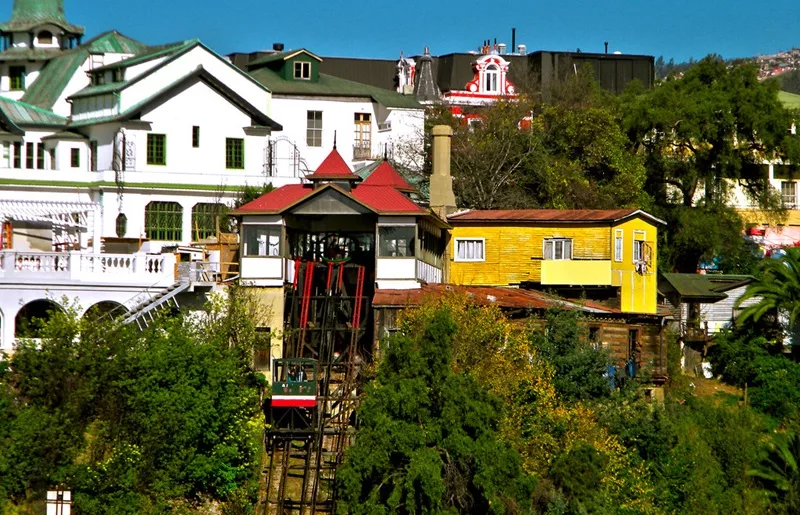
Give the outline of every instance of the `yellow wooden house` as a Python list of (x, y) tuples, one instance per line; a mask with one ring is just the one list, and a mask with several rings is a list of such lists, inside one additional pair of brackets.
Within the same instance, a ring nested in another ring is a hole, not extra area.
[(563, 294), (607, 301), (624, 312), (648, 314), (655, 314), (657, 307), (657, 230), (663, 221), (641, 210), (619, 209), (615, 210), (469, 210), (449, 215), (448, 220), (452, 227), (450, 246), (450, 282), (454, 284), (490, 286), (516, 286), (548, 290)]

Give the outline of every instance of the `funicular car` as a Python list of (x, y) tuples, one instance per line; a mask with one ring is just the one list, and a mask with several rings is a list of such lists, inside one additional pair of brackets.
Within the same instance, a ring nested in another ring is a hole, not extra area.
[(274, 428), (297, 429), (311, 429), (314, 420), (317, 402), (317, 382), (318, 376), (317, 361), (309, 358), (283, 358), (273, 360), (272, 393), (270, 415), (270, 422)]

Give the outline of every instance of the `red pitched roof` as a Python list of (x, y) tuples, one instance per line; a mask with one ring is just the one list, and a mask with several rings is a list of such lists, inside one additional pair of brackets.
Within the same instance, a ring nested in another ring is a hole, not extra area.
[(402, 176), (388, 161), (382, 161), (379, 165), (364, 181), (361, 185), (378, 186), (388, 186), (403, 192), (412, 192), (416, 191)]
[(362, 184), (352, 188), (351, 195), (356, 199), (380, 213), (398, 213), (423, 214), (427, 212), (400, 192), (393, 188), (388, 186), (373, 186)]
[(547, 309), (557, 306), (567, 309), (575, 309), (594, 314), (602, 314), (609, 315), (622, 313), (619, 309), (588, 301), (571, 300), (551, 295), (535, 290), (506, 287), (474, 286), (466, 286), (435, 284), (423, 284), (420, 288), (399, 290), (391, 289), (379, 289), (374, 292), (373, 306), (380, 307), (403, 307), (420, 305), (426, 297), (433, 297), (452, 292), (469, 295), (479, 305), (496, 305), (502, 308), (519, 309)]
[(353, 173), (345, 161), (335, 148), (334, 148), (321, 164), (317, 168), (315, 172), (307, 176), (306, 179), (311, 180), (361, 180), (358, 176)]
[(258, 212), (278, 213), (287, 207), (311, 195), (314, 191), (311, 185), (294, 184), (284, 186), (267, 193), (231, 212), (232, 214)]
[(598, 210), (568, 210), (546, 209), (534, 209), (530, 210), (472, 210), (447, 216), (449, 221), (458, 222), (474, 222), (505, 221), (528, 222), (575, 222), (579, 223), (592, 222), (611, 222), (623, 219), (638, 213), (657, 222), (664, 223), (660, 220), (640, 210), (632, 209)]

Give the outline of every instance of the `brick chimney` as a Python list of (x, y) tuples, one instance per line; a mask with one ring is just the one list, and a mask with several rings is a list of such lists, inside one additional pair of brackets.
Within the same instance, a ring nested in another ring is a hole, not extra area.
[(430, 181), (430, 207), (444, 220), (448, 214), (456, 211), (456, 202), (454, 194), (450, 168), (451, 152), (451, 139), (453, 135), (453, 131), (451, 127), (444, 125), (437, 125), (432, 128), (433, 142), (432, 146), (433, 154), (433, 171)]

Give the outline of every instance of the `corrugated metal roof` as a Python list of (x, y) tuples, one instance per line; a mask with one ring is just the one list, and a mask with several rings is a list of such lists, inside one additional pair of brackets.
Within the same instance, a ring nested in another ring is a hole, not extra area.
[(164, 56), (169, 56), (186, 50), (200, 43), (199, 39), (192, 39), (181, 41), (158, 46), (148, 47), (144, 50), (129, 58), (100, 67), (94, 69), (94, 71), (101, 71), (125, 68)]
[(48, 62), (41, 71), (36, 79), (26, 91), (21, 99), (27, 103), (46, 109), (52, 109), (58, 99), (76, 72), (89, 56), (89, 51), (81, 47), (68, 51)]
[(25, 47), (27, 48), (10, 48), (0, 52), (0, 61), (14, 61), (18, 60), (37, 61), (50, 60), (60, 55), (63, 51), (59, 49), (33, 49)]
[(474, 302), (480, 305), (496, 305), (501, 308), (514, 309), (534, 309), (541, 310), (557, 307), (565, 309), (575, 309), (588, 313), (598, 315), (610, 315), (621, 314), (620, 310), (595, 303), (566, 299), (538, 291), (506, 287), (446, 285), (442, 284), (423, 284), (420, 288), (399, 290), (389, 289), (377, 289), (373, 299), (373, 306), (380, 307), (397, 307), (416, 306), (421, 304), (425, 298), (438, 296), (454, 292), (470, 296)]
[(353, 173), (336, 148), (334, 148), (312, 174), (305, 176), (309, 180), (329, 180), (333, 179), (356, 180), (361, 180), (358, 176)]
[(713, 302), (727, 298), (723, 292), (746, 285), (753, 281), (755, 277), (748, 275), (720, 274), (663, 273), (662, 274), (659, 289), (663, 292), (669, 291), (669, 286), (685, 300), (706, 300)]
[(505, 221), (528, 222), (571, 222), (576, 223), (609, 222), (617, 221), (638, 214), (655, 221), (665, 223), (641, 210), (631, 209), (601, 210), (568, 210), (546, 209), (537, 209), (533, 210), (472, 210), (459, 213), (448, 216), (448, 220), (455, 222), (492, 222)]
[(318, 61), (323, 61), (320, 57), (305, 49), (301, 47), (301, 49), (278, 52), (271, 53), (248, 63), (248, 68), (252, 67), (256, 67), (278, 61), (285, 60), (302, 53), (306, 54)]
[(57, 115), (50, 111), (22, 102), (0, 97), (0, 108), (12, 122), (18, 125), (41, 125), (66, 126), (67, 122), (67, 118)]
[(128, 81), (122, 81), (118, 82), (114, 82), (100, 85), (90, 85), (69, 96), (68, 99), (74, 99), (109, 93), (118, 91), (124, 88), (128, 83)]
[[(367, 186), (388, 186), (403, 192), (414, 192), (416, 191), (394, 167), (389, 162), (384, 160), (379, 162), (372, 172), (368, 173), (362, 185)], [(360, 173), (359, 176), (363, 177)]]
[(379, 213), (392, 214), (404, 213), (413, 214), (423, 214), (428, 213), (400, 192), (393, 188), (388, 186), (370, 186), (361, 184), (353, 188), (351, 192), (351, 196)]
[(113, 30), (102, 33), (81, 45), (93, 53), (106, 53), (135, 54), (144, 52), (149, 48), (146, 44), (128, 37), (115, 30)]
[(44, 24), (53, 24), (73, 34), (84, 34), (83, 27), (71, 24), (66, 20), (64, 8), (63, 4), (63, 0), (14, 0), (11, 19), (7, 22), (0, 24), (0, 30), (7, 31), (25, 31)]
[(385, 106), (391, 108), (422, 109), (421, 105), (413, 96), (401, 95), (395, 92), (320, 73), (318, 81), (296, 80), (287, 80), (271, 69), (263, 67), (249, 73), (255, 80), (269, 89), (275, 94), (282, 95), (335, 96), (362, 97), (369, 98)]
[(312, 186), (307, 184), (289, 184), (281, 187), (265, 194), (233, 211), (232, 214), (246, 214), (251, 212), (270, 213), (277, 213), (308, 196), (314, 191)]

